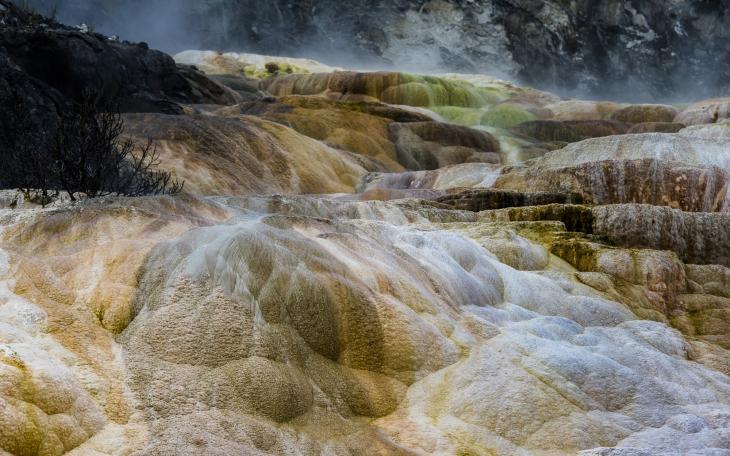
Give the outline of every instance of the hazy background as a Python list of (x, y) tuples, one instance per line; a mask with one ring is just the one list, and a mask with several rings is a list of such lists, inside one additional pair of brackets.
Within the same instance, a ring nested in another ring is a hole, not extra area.
[(484, 73), (515, 80), (565, 95), (619, 100), (684, 101), (730, 94), (730, 0), (389, 0), (32, 0), (25, 2), (45, 14), (55, 11), (58, 20), (70, 24), (86, 23), (96, 31), (134, 41), (147, 41), (151, 46), (173, 54), (186, 49), (226, 50), (313, 58), (329, 64), (362, 69), (397, 69), (429, 73), (444, 72)]

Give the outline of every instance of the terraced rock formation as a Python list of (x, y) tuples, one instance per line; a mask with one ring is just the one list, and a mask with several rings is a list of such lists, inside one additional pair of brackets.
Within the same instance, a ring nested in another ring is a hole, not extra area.
[[(483, 76), (344, 72), (323, 65), (212, 53), (186, 54), (190, 60), (221, 58), (201, 68), (215, 74), (216, 82), (193, 69), (170, 71), (191, 71), (233, 99), (168, 98), (179, 108), (170, 113), (132, 107), (124, 116), (126, 137), (141, 141), (150, 139), (160, 153), (160, 166), (186, 182), (185, 194), (134, 198), (106, 197), (69, 202), (60, 197), (43, 209), (14, 190), (0, 192), (0, 453), (15, 455), (535, 455), (701, 455), (730, 453), (730, 219), (727, 194), (730, 169), (730, 124), (722, 118), (722, 101), (711, 100), (683, 107), (571, 100)], [(34, 77), (26, 66), (8, 65), (8, 86), (74, 106), (74, 97)], [(94, 42), (94, 33), (43, 31)], [(19, 36), (34, 35), (22, 24)]]
[(600, 446), (618, 446), (669, 454), (700, 452), (721, 442), (730, 386), (726, 372), (724, 267), (688, 267), (672, 253), (609, 247), (566, 231), (560, 222), (488, 222), (480, 215), (416, 205), (375, 202), (346, 203), (307, 197), (209, 200), (165, 197), (137, 201), (103, 201), (62, 209), (4, 212), (2, 248), (6, 259), (3, 325), (3, 448), (13, 454), (60, 454), (67, 451), (107, 453), (121, 449), (142, 454), (216, 454), (222, 451), (260, 454), (377, 452), (381, 454), (534, 453), (568, 454)]

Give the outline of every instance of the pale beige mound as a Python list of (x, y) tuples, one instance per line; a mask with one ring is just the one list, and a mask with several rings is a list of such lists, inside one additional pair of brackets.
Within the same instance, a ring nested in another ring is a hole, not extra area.
[(730, 144), (730, 119), (725, 119), (713, 124), (703, 124), (690, 126), (682, 129), (679, 133), (686, 136), (710, 139), (723, 140)]
[(610, 102), (602, 102), (578, 100), (566, 100), (546, 105), (546, 108), (553, 112), (555, 120), (566, 121), (578, 121), (603, 120), (607, 119), (615, 112), (621, 109), (621, 105)]
[(609, 119), (630, 124), (637, 124), (651, 122), (672, 122), (679, 112), (672, 106), (657, 104), (641, 104), (639, 105), (630, 105), (612, 113)]
[(137, 417), (126, 380), (126, 369), (113, 335), (122, 331), (133, 317), (139, 277), (149, 251), (159, 241), (177, 236), (195, 226), (214, 223), (228, 217), (228, 209), (207, 202), (181, 197), (134, 200), (59, 210), (0, 211), (0, 301), (0, 448), (14, 455), (60, 455), (85, 443), (117, 452), (120, 442), (127, 451), (140, 447), (145, 435), (145, 428)]
[(698, 102), (691, 105), (677, 115), (674, 121), (682, 123), (686, 125), (694, 125), (714, 123), (730, 118), (730, 98), (721, 98), (717, 99), (711, 99)]

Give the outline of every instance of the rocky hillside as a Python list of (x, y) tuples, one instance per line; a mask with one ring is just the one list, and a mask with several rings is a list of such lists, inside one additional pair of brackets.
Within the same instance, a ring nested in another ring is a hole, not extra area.
[[(375, 66), (394, 65), (398, 68), (421, 71), (456, 71), (464, 73), (496, 73), (559, 92), (615, 98), (625, 101), (675, 100), (730, 94), (730, 0), (700, 0), (678, 1), (650, 0), (567, 1), (499, 0), (406, 0), (369, 2), (332, 0), (274, 0), (269, 2), (229, 0), (121, 1), (89, 0), (35, 1), (38, 6), (60, 5), (60, 14), (69, 20), (98, 24), (108, 32), (144, 36), (170, 49), (191, 48), (234, 50), (281, 55), (320, 57), (335, 64)], [(155, 14), (164, 14), (165, 21), (154, 21)]]
[[(14, 455), (305, 455), (692, 456), (728, 454), (730, 443), (730, 98), (712, 98), (685, 105), (601, 102), (570, 99), (482, 75), (428, 76), (408, 73), (341, 71), (316, 62), (210, 51), (168, 55), (18, 11), (2, 1), (3, 70), (0, 88), (42, 115), (75, 108), (77, 89), (95, 83), (133, 101), (125, 106), (125, 136), (157, 145), (161, 166), (186, 183), (184, 194), (133, 198), (109, 197), (67, 202), (61, 197), (42, 208), (14, 189), (0, 192), (0, 453)], [(40, 71), (50, 60), (63, 72)]]
[(191, 68), (178, 65), (166, 54), (149, 48), (145, 43), (122, 42), (94, 32), (87, 27), (69, 27), (35, 13), (15, 7), (12, 2), (0, 0), (0, 72), (3, 100), (7, 99), (10, 92), (21, 92), (18, 96), (30, 98), (40, 107), (61, 112), (81, 99), (84, 91), (91, 89), (105, 97), (119, 101), (122, 111), (181, 113), (180, 103), (210, 103), (223, 104), (236, 102), (234, 95)]

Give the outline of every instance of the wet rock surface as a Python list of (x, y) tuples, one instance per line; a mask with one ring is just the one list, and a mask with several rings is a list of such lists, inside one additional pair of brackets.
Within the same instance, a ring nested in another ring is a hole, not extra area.
[(665, 105), (648, 104), (646, 105), (632, 105), (621, 109), (611, 114), (610, 119), (632, 125), (650, 122), (672, 122), (679, 113), (674, 107)]
[(675, 117), (675, 121), (683, 123), (687, 125), (696, 125), (701, 124), (716, 123), (722, 120), (730, 118), (730, 99), (725, 98), (713, 99), (706, 100), (692, 104)]
[(141, 141), (152, 140), (160, 154), (161, 166), (171, 171), (175, 177), (186, 181), (189, 191), (198, 194), (216, 195), (294, 193), (328, 193), (351, 192), (370, 164), (353, 153), (330, 147), (279, 124), (249, 116), (223, 117), (204, 115), (128, 114), (126, 118), (126, 134)]
[(370, 190), (413, 190), (428, 189), (445, 191), (454, 188), (490, 188), (501, 172), (501, 167), (493, 164), (479, 163), (467, 163), (426, 171), (408, 171), (400, 173), (370, 173), (364, 176), (358, 186), (358, 192), (366, 192)]

